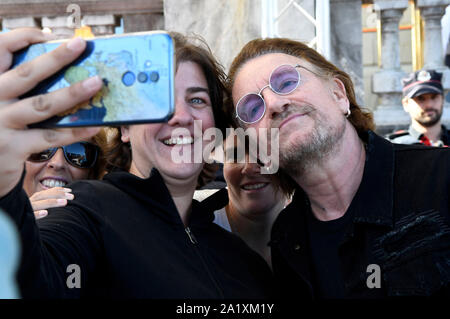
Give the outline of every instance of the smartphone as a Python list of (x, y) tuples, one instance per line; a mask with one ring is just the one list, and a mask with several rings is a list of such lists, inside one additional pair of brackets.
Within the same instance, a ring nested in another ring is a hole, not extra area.
[[(24, 98), (57, 90), (98, 74), (103, 80), (104, 84), (101, 90), (88, 101), (82, 103), (67, 111), (42, 122), (32, 124), (28, 127), (52, 128), (90, 126), (111, 126), (146, 123), (167, 122), (174, 113), (174, 49), (173, 40), (166, 31), (151, 31), (93, 38), (86, 41), (86, 48), (83, 54), (76, 60), (57, 73), (40, 83), (33, 89), (19, 98)], [(14, 54), (13, 68), (40, 55), (55, 49), (63, 41), (50, 41), (50, 42), (34, 44)]]

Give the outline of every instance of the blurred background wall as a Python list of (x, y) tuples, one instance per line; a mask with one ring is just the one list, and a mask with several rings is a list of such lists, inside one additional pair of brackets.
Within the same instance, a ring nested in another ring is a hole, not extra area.
[[(450, 61), (450, 49), (448, 45), (450, 18), (447, 8), (450, 0), (298, 0), (105, 0), (101, 1), (91, 0), (68, 1), (60, 0), (47, 1), (43, 0), (0, 0), (0, 18), (3, 31), (26, 26), (30, 26), (48, 29), (63, 38), (79, 35), (87, 37), (93, 36), (162, 29), (198, 34), (206, 40), (214, 53), (226, 68), (243, 45), (250, 40), (259, 37), (287, 37), (303, 41), (316, 49), (335, 64), (349, 73), (355, 84), (358, 103), (374, 111), (378, 132), (383, 133), (408, 126), (409, 118), (401, 106), (401, 79), (406, 73), (423, 68), (434, 68), (444, 73), (443, 85), (446, 90), (450, 90), (450, 78), (445, 60)], [(443, 122), (450, 125), (449, 96), (446, 100)]]

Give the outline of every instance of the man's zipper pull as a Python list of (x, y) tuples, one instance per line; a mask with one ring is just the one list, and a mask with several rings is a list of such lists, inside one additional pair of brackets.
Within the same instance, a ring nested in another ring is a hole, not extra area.
[(193, 244), (197, 244), (198, 243), (194, 236), (189, 227), (186, 227), (185, 230), (190, 239), (190, 240)]

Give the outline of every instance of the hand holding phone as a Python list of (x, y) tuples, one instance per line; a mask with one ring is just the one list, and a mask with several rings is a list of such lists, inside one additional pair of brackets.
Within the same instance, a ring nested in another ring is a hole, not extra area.
[[(164, 122), (171, 118), (174, 108), (174, 91), (173, 41), (166, 31), (152, 31), (114, 36), (100, 37), (87, 41), (86, 49), (80, 57), (57, 73), (40, 83), (32, 90), (23, 95), (22, 98), (48, 93), (71, 85), (94, 75), (100, 76), (103, 82), (103, 87), (95, 96), (71, 109), (43, 122), (34, 123), (29, 127), (64, 127), (137, 124), (141, 123)], [(14, 56), (13, 68), (19, 66), (23, 63), (43, 54), (54, 50), (62, 41), (34, 44)]]
[(102, 80), (97, 77), (90, 78), (74, 85), (46, 94), (18, 100), (18, 97), (25, 93), (50, 76), (74, 60), (84, 51), (86, 43), (81, 39), (75, 39), (61, 45), (54, 50), (28, 62), (24, 63), (21, 67), (9, 70), (14, 52), (30, 44), (46, 41), (49, 37), (37, 29), (26, 28), (0, 34), (0, 177), (0, 198), (6, 195), (19, 181), (22, 174), (25, 161), (31, 153), (35, 153), (51, 147), (70, 144), (80, 140), (88, 139), (100, 130), (96, 128), (88, 128), (61, 130), (37, 129), (27, 129), (28, 124), (40, 122), (57, 114), (66, 111), (76, 105), (91, 98), (102, 86)]

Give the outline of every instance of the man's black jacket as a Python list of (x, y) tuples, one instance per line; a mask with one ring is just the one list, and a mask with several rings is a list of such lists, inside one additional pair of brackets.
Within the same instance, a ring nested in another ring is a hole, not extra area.
[[(330, 271), (341, 271), (347, 298), (375, 298), (393, 296), (423, 296), (449, 294), (450, 282), (450, 219), (449, 215), (450, 159), (450, 149), (429, 147), (418, 145), (407, 145), (393, 144), (369, 131), (363, 138), (366, 143), (366, 160), (362, 182), (350, 206), (355, 211), (355, 216), (339, 246), (338, 252), (340, 269), (330, 269)], [(292, 203), (280, 214), (273, 227), (271, 240), (273, 269), (285, 297), (290, 298), (304, 297), (315, 298), (317, 294), (313, 281), (314, 276), (311, 261), (306, 214), (309, 207), (306, 195), (301, 189), (297, 189)], [(377, 264), (381, 270), (381, 288), (368, 288), (367, 279), (374, 271), (368, 265)]]

